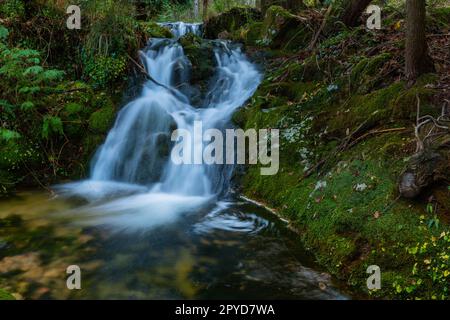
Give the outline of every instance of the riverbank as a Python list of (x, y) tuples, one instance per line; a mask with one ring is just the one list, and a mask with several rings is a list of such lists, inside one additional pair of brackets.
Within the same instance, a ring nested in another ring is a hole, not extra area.
[[(250, 102), (234, 116), (235, 122), (243, 129), (282, 128), (280, 170), (276, 176), (260, 176), (258, 167), (250, 166), (240, 180), (242, 194), (276, 209), (279, 215), (288, 220), (300, 231), (300, 239), (326, 269), (353, 288), (374, 298), (417, 299), (448, 299), (448, 283), (450, 268), (448, 253), (450, 240), (449, 217), (450, 209), (448, 185), (444, 180), (425, 190), (420, 198), (412, 201), (403, 199), (398, 194), (398, 179), (415, 152), (416, 144), (413, 128), (419, 99), (422, 114), (440, 114), (444, 91), (440, 88), (446, 75), (448, 64), (440, 65), (437, 73), (424, 76), (413, 86), (408, 86), (402, 79), (402, 31), (395, 28), (397, 16), (380, 32), (370, 32), (361, 28), (335, 32), (323, 39), (315, 51), (306, 49), (313, 34), (299, 22), (312, 17), (306, 13), (301, 20), (279, 7), (272, 7), (263, 21), (250, 19), (238, 29), (233, 29), (233, 15), (224, 16), (225, 22), (215, 24), (229, 29), (208, 31), (244, 42), (255, 60), (266, 66), (264, 81)], [(368, 292), (366, 268), (371, 265), (379, 265), (382, 276), (382, 290)], [(450, 41), (443, 33), (431, 46), (433, 55), (439, 55), (439, 46)], [(299, 26), (293, 27), (295, 20)]]

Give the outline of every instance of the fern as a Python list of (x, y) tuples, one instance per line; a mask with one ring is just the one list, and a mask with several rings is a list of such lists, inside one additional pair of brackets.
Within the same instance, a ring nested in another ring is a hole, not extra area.
[(63, 130), (63, 125), (62, 120), (58, 117), (48, 115), (44, 117), (41, 134), (43, 138), (47, 139), (53, 135), (61, 135), (64, 133)]
[(21, 104), (20, 108), (25, 111), (34, 108), (34, 106), (35, 106), (33, 102), (29, 101), (26, 101)]
[(37, 75), (43, 72), (43, 67), (39, 66), (30, 66), (32, 67), (28, 67), (23, 73), (24, 76), (33, 75)]
[(0, 41), (5, 41), (7, 39), (9, 34), (9, 30), (3, 26), (0, 25)]
[(22, 136), (18, 133), (18, 132), (2, 128), (0, 128), (0, 140), (7, 141), (18, 139)]

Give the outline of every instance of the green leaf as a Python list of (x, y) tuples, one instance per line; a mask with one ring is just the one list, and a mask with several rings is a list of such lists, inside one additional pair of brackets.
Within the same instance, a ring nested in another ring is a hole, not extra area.
[(12, 295), (5, 291), (1, 289), (0, 290), (0, 300), (17, 300)]
[(29, 101), (25, 101), (27, 102), (22, 103), (20, 108), (25, 111), (25, 110), (29, 110), (33, 108), (35, 107), (33, 106), (35, 106), (33, 102)]
[(40, 66), (33, 66), (28, 68), (23, 72), (24, 77), (25, 76), (30, 75), (36, 75), (42, 73), (44, 69)]
[(63, 130), (63, 125), (62, 121), (59, 117), (46, 115), (44, 118), (41, 134), (42, 134), (43, 138), (47, 139), (54, 134), (58, 134), (61, 135), (64, 133)]
[(64, 109), (70, 115), (79, 113), (83, 108), (80, 104), (74, 103), (70, 103), (66, 105)]
[(36, 86), (30, 87), (26, 86), (19, 89), (19, 91), (20, 94), (28, 94), (28, 93), (32, 94), (36, 93), (40, 91), (40, 87)]
[(9, 34), (9, 30), (3, 26), (0, 25), (0, 40), (2, 41), (6, 40)]
[(11, 110), (15, 107), (11, 103), (6, 100), (2, 99), (0, 99), (0, 107), (2, 107), (7, 110)]
[(19, 139), (21, 136), (18, 132), (2, 128), (0, 128), (0, 139), (6, 141), (14, 140), (15, 139)]
[(59, 70), (52, 69), (44, 72), (41, 77), (42, 77), (43, 80), (51, 81), (52, 80), (59, 80), (64, 76), (64, 72)]

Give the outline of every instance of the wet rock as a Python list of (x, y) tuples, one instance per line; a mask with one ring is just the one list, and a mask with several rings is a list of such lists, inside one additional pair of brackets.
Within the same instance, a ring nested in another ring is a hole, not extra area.
[[(191, 64), (191, 69), (190, 80), (191, 84), (197, 88), (198, 94), (207, 90), (209, 81), (214, 75), (216, 64), (214, 57), (214, 42), (202, 39), (194, 34), (188, 34), (180, 39), (179, 41), (183, 48), (185, 53)], [(194, 92), (191, 96), (195, 96)]]
[(254, 8), (234, 8), (222, 14), (212, 18), (207, 21), (204, 27), (204, 34), (207, 39), (218, 39), (220, 34), (226, 31), (231, 34), (237, 30), (242, 26), (250, 22), (257, 20), (261, 20), (262, 16), (260, 11)]
[(267, 10), (261, 30), (262, 41), (265, 45), (269, 45), (272, 49), (277, 49), (281, 48), (286, 49), (298, 49), (308, 46), (313, 36), (313, 31), (320, 26), (310, 26), (309, 24), (314, 23), (308, 19), (304, 19), (300, 16), (294, 15), (285, 9), (279, 6), (272, 6)]
[(404, 172), (400, 177), (399, 182), (399, 191), (402, 196), (410, 199), (419, 196), (424, 189), (434, 183), (441, 181), (450, 181), (450, 151), (446, 150), (439, 151), (427, 151), (419, 153), (411, 157), (406, 170)]
[(151, 22), (142, 22), (140, 23), (140, 27), (143, 32), (147, 38), (172, 38), (173, 36), (171, 32), (167, 27), (156, 24), (158, 23), (153, 22), (149, 21)]

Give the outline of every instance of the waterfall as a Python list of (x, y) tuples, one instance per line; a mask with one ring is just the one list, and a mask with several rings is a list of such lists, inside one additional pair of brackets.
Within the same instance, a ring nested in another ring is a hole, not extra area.
[(159, 25), (166, 27), (170, 29), (174, 36), (174, 37), (179, 38), (189, 33), (192, 33), (196, 35), (200, 36), (202, 32), (202, 24), (200, 23), (192, 23), (190, 24), (182, 22), (177, 22), (173, 23), (169, 22), (170, 23), (159, 23)]
[[(89, 212), (100, 222), (132, 227), (152, 226), (174, 219), (181, 213), (194, 211), (217, 200), (218, 196), (226, 192), (233, 168), (226, 165), (176, 165), (171, 161), (170, 154), (174, 143), (170, 140), (174, 129), (184, 129), (193, 133), (195, 121), (201, 121), (204, 130), (215, 128), (222, 130), (232, 127), (230, 119), (235, 110), (244, 104), (254, 93), (261, 80), (261, 75), (256, 68), (241, 51), (240, 47), (224, 41), (214, 41), (214, 51), (216, 66), (216, 71), (204, 100), (204, 107), (197, 108), (190, 104), (189, 96), (179, 85), (189, 83), (190, 63), (176, 39), (152, 39), (147, 48), (141, 52), (141, 59), (147, 71), (155, 81), (147, 81), (143, 86), (141, 95), (129, 103), (119, 112), (114, 126), (109, 133), (104, 144), (98, 150), (92, 162), (91, 175), (89, 180), (60, 187), (60, 193), (75, 193), (91, 202)], [(200, 24), (171, 23), (167, 24), (177, 38), (188, 32), (200, 33)], [(203, 141), (193, 141), (193, 148), (203, 148)]]

